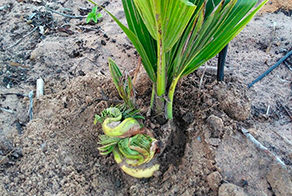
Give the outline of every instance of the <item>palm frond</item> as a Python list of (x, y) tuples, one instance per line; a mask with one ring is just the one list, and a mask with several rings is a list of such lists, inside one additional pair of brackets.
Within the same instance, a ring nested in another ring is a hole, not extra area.
[[(200, 66), (219, 53), (247, 24), (255, 15), (260, 8), (269, 1), (265, 0), (254, 9), (258, 0), (122, 0), (129, 28), (122, 24), (119, 20), (106, 10), (122, 29), (136, 48), (142, 59), (143, 65), (149, 77), (153, 82), (156, 89), (157, 100), (156, 107), (159, 107), (158, 112), (161, 111), (161, 104), (165, 103), (163, 97), (167, 92), (170, 102), (166, 102), (167, 110), (172, 110), (172, 106), (174, 91), (177, 83), (180, 78), (193, 72)], [(169, 112), (168, 118), (172, 118), (172, 111)], [(95, 4), (92, 0), (87, 0)], [(131, 82), (128, 80), (130, 87)]]
[[(154, 70), (155, 72), (157, 68), (156, 66), (157, 60), (157, 56), (156, 52), (157, 44), (147, 29), (135, 5), (133, 0), (122, 0), (124, 11), (129, 29), (135, 34), (141, 43), (144, 47), (148, 57)], [(142, 62), (144, 66), (145, 64), (144, 59), (142, 57)]]

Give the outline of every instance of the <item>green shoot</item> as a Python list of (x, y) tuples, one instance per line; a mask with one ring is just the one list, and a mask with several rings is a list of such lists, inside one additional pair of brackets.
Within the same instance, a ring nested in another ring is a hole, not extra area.
[(124, 101), (127, 106), (132, 109), (136, 108), (135, 107), (135, 93), (131, 78), (130, 77), (129, 75), (123, 75), (120, 70), (116, 64), (113, 60), (109, 58), (109, 66), (112, 78), (115, 85), (118, 91), (120, 96)]
[(89, 23), (91, 20), (95, 22), (96, 23), (98, 22), (98, 18), (99, 20), (102, 16), (102, 15), (101, 13), (97, 13), (97, 10), (98, 6), (94, 6), (91, 12), (89, 13), (88, 14), (88, 15), (86, 19), (86, 23)]

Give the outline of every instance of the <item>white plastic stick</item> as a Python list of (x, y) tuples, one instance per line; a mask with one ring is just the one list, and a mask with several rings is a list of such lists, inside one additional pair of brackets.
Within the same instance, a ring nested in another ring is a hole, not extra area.
[(40, 79), (37, 79), (37, 85), (36, 89), (37, 87), (36, 92), (36, 98), (39, 99), (40, 97), (40, 96), (44, 95), (44, 82), (42, 78), (38, 78)]

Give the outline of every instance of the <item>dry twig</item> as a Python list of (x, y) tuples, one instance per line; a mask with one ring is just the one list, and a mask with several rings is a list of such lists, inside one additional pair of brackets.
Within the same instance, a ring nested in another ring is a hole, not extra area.
[(287, 113), (291, 120), (292, 120), (292, 115), (290, 111), (289, 112), (289, 108), (286, 107), (288, 106), (284, 106), (278, 99), (276, 102), (278, 106), (279, 106)]
[(288, 60), (284, 61), (284, 63), (291, 72), (292, 70), (292, 66), (290, 66), (288, 62), (286, 61)]
[(14, 114), (14, 111), (4, 108), (0, 107), (1, 110), (9, 113)]
[(14, 44), (8, 47), (7, 49), (13, 48), (14, 47), (20, 43), (20, 42), (24, 40), (24, 38), (30, 35), (34, 32), (40, 27), (38, 26), (37, 25), (34, 29), (25, 35), (18, 41)]
[(2, 93), (4, 94), (0, 94), (0, 96), (12, 95), (16, 95), (16, 96), (20, 97), (24, 98), (22, 97), (27, 97), (27, 95), (26, 94), (16, 93)]
[(131, 83), (133, 83), (135, 87), (136, 83), (136, 82), (138, 75), (139, 74), (142, 62), (142, 61), (141, 57), (139, 57), (138, 62), (138, 64), (135, 70), (134, 71), (134, 77), (132, 81), (134, 81)]
[(256, 145), (256, 147), (270, 155), (278, 162), (282, 165), (285, 166), (287, 165), (276, 155), (272, 152), (270, 151), (257, 140), (251, 135), (249, 131), (242, 127), (241, 130), (244, 135), (252, 142)]
[(3, 157), (1, 161), (0, 159), (0, 166), (2, 164), (5, 159), (6, 158), (12, 154), (16, 149), (14, 149), (12, 150), (4, 156)]
[(269, 39), (269, 44), (266, 50), (266, 54), (268, 54), (269, 53), (272, 46), (272, 44), (275, 38), (276, 32), (276, 22), (274, 22), (272, 31), (270, 41)]
[(30, 103), (28, 112), (29, 120), (31, 121), (33, 118), (33, 95), (34, 95), (33, 91), (30, 91), (28, 96), (29, 98)]
[(207, 67), (205, 66), (204, 70), (203, 71), (202, 76), (200, 78), (199, 87), (198, 94), (198, 98), (199, 98), (202, 86), (203, 82), (203, 81)]
[(272, 130), (275, 134), (281, 138), (288, 144), (292, 146), (292, 142), (285, 137), (276, 132), (277, 131)]
[(64, 14), (55, 10), (52, 9), (47, 6), (46, 7), (47, 10), (60, 15), (68, 18), (78, 19), (82, 20), (81, 19), (88, 17), (86, 16), (76, 16)]

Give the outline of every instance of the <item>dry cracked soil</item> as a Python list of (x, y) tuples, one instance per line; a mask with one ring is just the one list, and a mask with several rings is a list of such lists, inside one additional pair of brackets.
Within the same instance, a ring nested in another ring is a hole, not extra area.
[[(229, 45), (224, 82), (216, 82), (217, 58), (212, 59), (198, 70), (181, 81), (177, 88), (174, 104), (174, 121), (162, 125), (153, 118), (149, 118), (142, 122), (153, 130), (155, 137), (160, 138), (170, 130), (165, 150), (158, 158), (162, 169), (149, 179), (135, 179), (122, 172), (114, 161), (112, 156), (101, 156), (98, 151), (98, 136), (102, 133), (100, 125), (93, 125), (94, 115), (115, 103), (104, 99), (116, 100), (120, 99), (111, 80), (106, 59), (113, 58), (123, 71), (132, 72), (138, 64), (138, 55), (133, 46), (116, 24), (105, 12), (100, 10), (103, 16), (97, 24), (85, 24), (86, 14), (91, 11), (92, 6), (87, 1), (57, 0), (0, 0), (0, 137), (0, 195), (156, 195), (164, 195), (257, 196), (292, 196), (292, 68), (292, 57), (278, 67), (251, 88), (246, 88), (248, 84), (274, 64), (292, 49), (292, 0), (271, 0)], [(141, 114), (146, 115), (150, 103), (151, 83), (142, 69), (135, 84), (137, 92), (137, 103), (141, 109)], [(33, 98), (33, 119), (29, 121), (28, 112), (30, 101), (27, 96), (32, 90), (35, 95), (36, 81), (39, 77), (44, 80), (44, 95), (39, 99)], [(126, 24), (121, 2), (116, 0), (102, 1), (98, 1)], [(259, 142), (266, 147), (266, 151), (261, 150), (241, 133), (244, 128)], [(285, 164), (281, 164), (274, 157), (278, 158)]]

